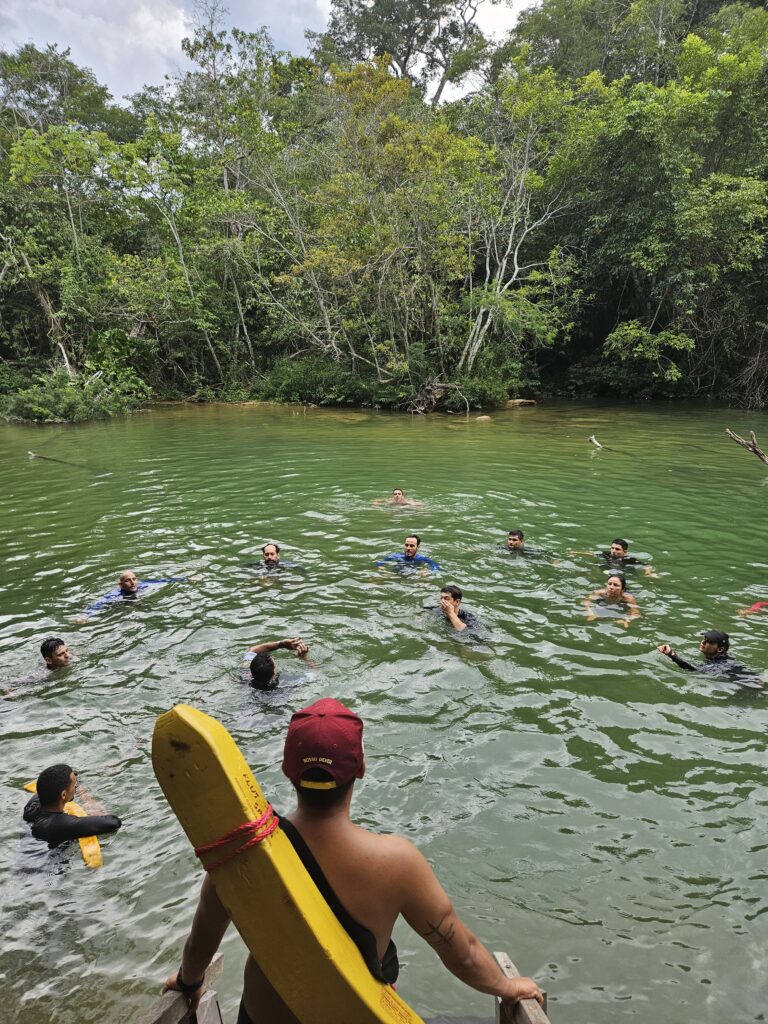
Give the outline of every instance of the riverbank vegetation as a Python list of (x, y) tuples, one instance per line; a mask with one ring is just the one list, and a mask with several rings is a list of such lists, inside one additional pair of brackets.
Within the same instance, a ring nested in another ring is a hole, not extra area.
[[(267, 33), (223, 32), (216, 4), (201, 10), (196, 35), (182, 44), (192, 70), (116, 104), (91, 73), (54, 47), (0, 52), (0, 412), (24, 419), (76, 419), (133, 408), (150, 396), (204, 400), (257, 398), (409, 408), (419, 394), (437, 395), (442, 406), (490, 405), (515, 395), (708, 396), (759, 407), (768, 404), (768, 284), (766, 248), (768, 145), (768, 12), (761, 5), (710, 0), (543, 0), (523, 12), (509, 39), (492, 46), (476, 28), (471, 0), (334, 0), (326, 33), (312, 37), (309, 58), (276, 51)], [(464, 97), (446, 103), (448, 86), (467, 89)]]

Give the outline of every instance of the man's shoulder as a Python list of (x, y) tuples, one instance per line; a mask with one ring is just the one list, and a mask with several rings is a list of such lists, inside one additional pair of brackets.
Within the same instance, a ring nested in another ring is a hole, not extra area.
[(397, 834), (384, 834), (372, 831), (361, 826), (355, 825), (355, 833), (357, 841), (379, 857), (390, 859), (394, 862), (409, 863), (421, 855), (414, 843), (405, 837)]

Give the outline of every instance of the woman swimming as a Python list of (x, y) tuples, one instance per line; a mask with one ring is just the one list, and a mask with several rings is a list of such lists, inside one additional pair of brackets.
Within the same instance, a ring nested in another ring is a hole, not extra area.
[(605, 588), (593, 592), (584, 599), (584, 605), (587, 611), (587, 621), (593, 621), (599, 617), (593, 610), (593, 603), (599, 602), (604, 605), (625, 605), (628, 609), (628, 616), (618, 618), (618, 623), (626, 628), (629, 624), (630, 619), (638, 618), (641, 614), (639, 607), (634, 597), (626, 592), (626, 578), (621, 572), (615, 572), (608, 576)]

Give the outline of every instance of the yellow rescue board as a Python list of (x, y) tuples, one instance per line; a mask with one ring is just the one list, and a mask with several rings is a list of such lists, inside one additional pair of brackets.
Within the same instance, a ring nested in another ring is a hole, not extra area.
[[(101, 847), (98, 839), (95, 835), (78, 839), (82, 856), (86, 865), (93, 868), (100, 867), (103, 863)], [(81, 817), (87, 816), (85, 810), (76, 801), (69, 801), (64, 806), (64, 812), (71, 815)], [(36, 793), (36, 781), (25, 784), (24, 789), (29, 792)]]
[[(399, 997), (392, 987), (373, 979), (359, 952), (319, 892), (284, 833), (279, 828), (266, 839), (210, 872), (217, 892), (256, 962), (301, 1024), (423, 1024), (422, 1019)], [(247, 822), (258, 820), (266, 811), (267, 801), (235, 742), (220, 722), (189, 706), (178, 705), (158, 718), (153, 735), (152, 756), (156, 778), (194, 848), (208, 845)], [(203, 863), (214, 864), (235, 846), (204, 854)]]

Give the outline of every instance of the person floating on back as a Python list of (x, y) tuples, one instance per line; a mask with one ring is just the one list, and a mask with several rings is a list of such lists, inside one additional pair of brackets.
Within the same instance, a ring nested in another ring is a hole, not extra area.
[(699, 648), (705, 659), (702, 663), (693, 664), (680, 657), (668, 643), (663, 643), (656, 649), (684, 670), (723, 677), (729, 681), (751, 689), (764, 689), (765, 685), (756, 673), (729, 655), (730, 641), (728, 634), (719, 630), (710, 629), (703, 633)]
[(84, 614), (88, 616), (107, 606), (117, 602), (134, 601), (142, 594), (158, 585), (169, 583), (194, 582), (193, 576), (145, 579), (139, 579), (132, 570), (125, 570), (120, 575), (117, 587), (87, 607)]
[(248, 667), (246, 680), (254, 689), (269, 690), (276, 689), (282, 679), (289, 683), (297, 682), (302, 680), (304, 674), (291, 674), (281, 677), (278, 673), (272, 653), (278, 650), (289, 650), (294, 652), (298, 658), (302, 659), (307, 667), (311, 669), (316, 667), (315, 663), (307, 657), (309, 649), (306, 643), (298, 637), (257, 644), (248, 649), (244, 657), (245, 663)]
[(375, 563), (381, 572), (388, 563), (392, 563), (395, 569), (400, 571), (404, 570), (423, 569), (433, 572), (438, 572), (442, 570), (439, 564), (426, 556), (419, 554), (421, 539), (418, 535), (412, 534), (405, 537), (403, 553), (391, 553)]
[[(447, 969), (474, 990), (500, 997), (508, 1010), (521, 999), (544, 1001), (539, 987), (531, 978), (507, 978), (491, 955), (459, 917), (425, 857), (409, 840), (397, 835), (380, 835), (352, 823), (350, 810), (355, 782), (366, 774), (362, 719), (338, 701), (327, 697), (293, 714), (285, 741), (282, 769), (295, 789), (297, 808), (278, 822), (324, 898), (360, 952), (372, 976), (393, 986), (399, 975), (397, 951), (391, 937), (396, 920), (401, 916), (435, 951)], [(177, 990), (187, 995), (192, 1013), (197, 1009), (203, 990), (203, 976), (230, 923), (229, 914), (220, 900), (210, 874), (205, 877), (189, 935), (183, 947), (181, 967), (166, 980), (163, 991)], [(252, 956), (247, 957), (238, 1024), (298, 1024), (295, 1017)], [(339, 1024), (352, 1024), (339, 1016)], [(317, 999), (329, 998), (319, 991)]]
[[(36, 782), (36, 792), (24, 807), (23, 818), (31, 827), (31, 833), (35, 839), (46, 842), (51, 849), (71, 840), (97, 835), (116, 832), (122, 825), (121, 819), (114, 815), (96, 815), (77, 816), (65, 813), (64, 806), (74, 800), (77, 783), (77, 776), (72, 768), (65, 764), (56, 764), (42, 771)], [(84, 804), (88, 798), (81, 790), (77, 795)]]

